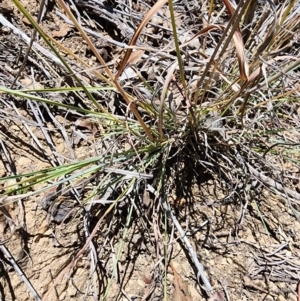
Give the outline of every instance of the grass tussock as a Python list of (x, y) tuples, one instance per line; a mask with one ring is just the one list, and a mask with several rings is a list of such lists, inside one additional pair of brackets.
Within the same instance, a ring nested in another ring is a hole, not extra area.
[[(99, 51), (95, 38), (86, 29), (76, 11), (63, 0), (56, 1), (58, 8), (94, 59), (92, 65), (73, 50), (64, 46), (63, 40), (55, 39), (44, 29), (42, 19), (36, 20), (21, 2), (13, 0), (16, 8), (31, 24), (35, 39), (29, 56), (39, 60), (44, 69), (44, 78), (49, 78), (40, 87), (33, 77), (30, 87), (25, 87), (19, 78), (31, 72), (26, 66), (13, 85), (2, 80), (0, 91), (2, 117), (17, 122), (24, 127), (33, 142), (33, 150), (47, 161), (50, 167), (19, 174), (9, 153), (10, 134), (1, 133), (2, 158), (6, 169), (6, 176), (2, 178), (1, 206), (44, 193), (48, 199), (69, 193), (76, 202), (76, 214), (72, 214), (72, 220), (85, 225), (85, 241), (73, 259), (56, 275), (49, 293), (84, 252), (88, 252), (96, 263), (97, 259), (92, 251), (93, 238), (109, 217), (119, 222), (118, 209), (126, 207), (127, 217), (119, 225), (124, 231), (120, 239), (126, 242), (127, 232), (134, 219), (141, 219), (147, 227), (156, 223), (167, 238), (171, 226), (164, 219), (164, 215), (180, 230), (179, 220), (185, 209), (176, 217), (176, 207), (169, 199), (191, 199), (195, 192), (195, 182), (204, 183), (212, 178), (219, 194), (225, 193), (222, 203), (230, 201), (241, 212), (237, 224), (241, 223), (245, 210), (258, 191), (265, 188), (282, 200), (298, 219), (299, 213), (300, 192), (293, 187), (299, 177), (300, 142), (299, 131), (299, 28), (299, 3), (295, 1), (266, 2), (245, 0), (237, 1), (208, 1), (199, 7), (187, 7), (171, 0), (158, 1), (147, 9), (143, 7), (144, 17), (133, 9), (129, 15), (121, 2), (115, 7), (119, 19), (114, 21), (120, 34), (113, 45), (111, 36), (107, 40), (115, 49), (110, 48), (109, 61), (104, 51)], [(188, 241), (183, 241), (197, 269), (208, 294), (212, 288)], [(53, 124), (68, 152), (63, 155), (58, 152), (49, 128), (49, 123)], [(165, 240), (165, 246), (157, 254), (157, 261), (162, 259), (166, 267), (170, 255), (168, 244)], [(123, 245), (117, 251), (111, 275), (115, 274)], [(267, 223), (256, 202), (255, 207), (265, 228)], [(109, 296), (112, 275), (107, 284), (104, 299)], [(73, 124), (68, 126), (58, 120), (58, 114)], [(88, 228), (93, 216), (98, 218), (91, 232)], [(92, 15), (89, 4), (82, 4), (81, 9)], [(32, 129), (38, 129), (43, 135), (42, 143)], [(20, 108), (28, 112), (32, 119), (20, 115)], [(48, 50), (51, 56), (41, 52), (37, 44)], [(83, 140), (86, 146), (80, 148), (81, 154), (75, 151)], [(130, 29), (132, 34), (125, 36), (123, 32)], [(221, 3), (221, 11), (216, 9)]]

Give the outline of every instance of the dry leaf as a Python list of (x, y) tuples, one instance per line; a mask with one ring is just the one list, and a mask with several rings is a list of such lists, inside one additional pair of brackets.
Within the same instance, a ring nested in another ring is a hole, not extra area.
[(77, 126), (79, 127), (86, 128), (95, 135), (99, 130), (99, 125), (95, 122), (91, 121), (87, 119), (83, 119), (85, 120), (78, 120), (76, 123)]
[(24, 87), (28, 89), (42, 89), (44, 88), (43, 85), (37, 82), (35, 82), (33, 83), (32, 79), (28, 77), (26, 77), (24, 78), (19, 80)]
[(64, 24), (65, 25), (62, 25), (59, 31), (53, 31), (52, 33), (52, 37), (62, 37), (66, 36), (69, 31), (70, 31), (70, 27), (68, 27), (68, 26)]
[(173, 301), (193, 301), (189, 293), (188, 289), (188, 285), (185, 283), (184, 282), (180, 276), (176, 271), (172, 264), (170, 262), (170, 267), (172, 268), (174, 275), (174, 282), (173, 282), (175, 289), (171, 299)]
[[(249, 67), (247, 61), (245, 52), (245, 48), (241, 31), (239, 27), (237, 27), (234, 34), (233, 38), (235, 45), (237, 53), (238, 60), (240, 71), (240, 76), (244, 81), (248, 80), (249, 72)], [(235, 11), (231, 4), (228, 0), (222, 0), (225, 5), (231, 17), (234, 15)]]
[[(25, 25), (31, 25), (30, 21), (25, 17), (24, 16), (22, 20)], [(37, 21), (37, 18), (35, 17), (31, 17), (36, 21)]]
[(223, 301), (225, 300), (222, 293), (218, 291), (216, 291), (209, 299), (209, 301)]
[(128, 64), (136, 64), (142, 57), (145, 51), (143, 50), (138, 50), (136, 51), (131, 53), (131, 54), (128, 60)]

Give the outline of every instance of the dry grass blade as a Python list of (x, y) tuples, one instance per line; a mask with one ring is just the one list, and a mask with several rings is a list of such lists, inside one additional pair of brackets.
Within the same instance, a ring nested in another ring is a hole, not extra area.
[(233, 36), (234, 41), (236, 48), (238, 61), (239, 63), (240, 75), (241, 79), (245, 81), (248, 80), (249, 72), (249, 67), (247, 62), (245, 53), (245, 49), (241, 32), (239, 31), (237, 31)]
[(131, 54), (128, 60), (128, 64), (136, 64), (142, 57), (145, 51), (143, 50), (136, 50), (135, 52), (131, 53)]
[[(10, 88), (12, 89), (16, 83), (21, 73), (25, 66), (29, 56), (29, 54), (33, 45), (33, 43), (36, 37), (37, 30), (34, 27), (32, 33), (30, 40), (30, 42), (26, 51), (23, 62), (21, 66), (18, 71), (17, 75), (16, 75), (14, 80)], [(40, 4), (39, 13), (37, 19), (37, 23), (40, 23), (42, 16), (43, 8), (45, 4), (45, 0), (42, 0)]]
[(223, 2), (225, 5), (231, 17), (233, 17), (235, 11), (234, 10), (231, 4), (228, 0), (223, 0)]
[[(152, 17), (168, 0), (159, 0), (147, 13), (146, 15), (136, 30), (129, 44), (129, 46), (133, 46), (136, 44), (137, 40), (141, 33), (143, 29), (147, 24)], [(133, 50), (132, 48), (128, 48), (120, 64), (119, 69), (115, 77), (116, 81), (120, 75), (121, 75), (127, 64), (131, 54)]]
[[(200, 86), (203, 86), (205, 91), (208, 91), (211, 76), (205, 81), (211, 67), (218, 53), (219, 55), (216, 63), (221, 59), (232, 39), (233, 35), (237, 33), (236, 29), (239, 27), (239, 23), (242, 17), (243, 13), (246, 9), (248, 5), (251, 0), (243, 0), (239, 2), (239, 3), (233, 15), (224, 30), (222, 36), (214, 50), (213, 54), (211, 55), (210, 59), (201, 75), (200, 79), (197, 82), (197, 90), (194, 94), (194, 103), (202, 103), (204, 98), (204, 92), (202, 95), (201, 100), (198, 99), (199, 91)], [(228, 8), (231, 13), (233, 12), (229, 2), (226, 4), (229, 5)], [(243, 71), (244, 68), (246, 72), (245, 66), (239, 66), (240, 70)], [(244, 76), (242, 75), (245, 79), (246, 75)]]
[(77, 29), (80, 33), (91, 49), (97, 58), (104, 68), (106, 72), (111, 79), (112, 81), (114, 78), (114, 77), (112, 73), (108, 67), (106, 65), (105, 61), (97, 50), (94, 44), (93, 44), (88, 36), (82, 28), (70, 10), (64, 1), (65, 0), (58, 0), (59, 3), (72, 21)]
[(201, 279), (204, 285), (205, 289), (208, 293), (212, 291), (212, 287), (206, 275), (205, 275), (203, 266), (199, 261), (197, 257), (197, 255), (187, 237), (186, 234), (180, 225), (175, 215), (173, 214), (169, 204), (166, 200), (163, 203), (164, 208), (168, 213), (174, 224), (174, 225), (180, 234), (182, 239), (185, 244), (188, 251), (198, 272), (197, 275), (198, 282), (201, 277)]
[[(234, 41), (236, 48), (239, 65), (240, 71), (240, 78), (246, 81), (248, 79), (249, 73), (249, 67), (247, 63), (245, 52), (245, 48), (241, 31), (238, 25), (235, 30), (235, 34), (233, 36)], [(228, 0), (223, 0), (223, 1), (226, 6), (231, 18), (233, 18), (235, 11), (232, 6)]]

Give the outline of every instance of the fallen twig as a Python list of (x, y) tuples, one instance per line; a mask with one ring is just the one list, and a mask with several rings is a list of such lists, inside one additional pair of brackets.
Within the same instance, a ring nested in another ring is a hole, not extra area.
[(277, 182), (271, 178), (267, 176), (266, 176), (261, 172), (257, 170), (251, 165), (247, 162), (244, 161), (241, 155), (237, 152), (236, 154), (236, 158), (237, 158), (240, 164), (245, 165), (248, 169), (255, 177), (266, 185), (270, 187), (275, 189), (281, 193), (285, 194), (293, 198), (298, 201), (300, 201), (300, 194), (293, 190), (283, 186), (283, 185)]
[[(4, 26), (5, 26), (9, 28), (13, 31), (13, 33), (20, 37), (28, 44), (29, 44), (31, 39), (24, 33), (7, 20), (6, 20), (4, 16), (0, 14), (0, 23)], [(67, 70), (66, 69), (59, 59), (60, 58), (58, 58), (50, 52), (35, 42), (33, 42), (33, 48), (37, 49), (39, 51), (45, 56), (61, 67), (65, 70)]]
[(246, 163), (246, 165), (251, 173), (265, 184), (268, 186), (273, 188), (277, 190), (282, 193), (286, 193), (289, 196), (297, 200), (298, 201), (300, 201), (300, 194), (295, 191), (283, 186), (284, 185), (282, 185), (269, 177), (264, 175), (260, 172), (258, 171), (248, 163)]
[(203, 266), (199, 261), (197, 257), (197, 255), (190, 243), (184, 231), (180, 225), (177, 219), (173, 214), (168, 203), (164, 202), (163, 204), (164, 208), (167, 212), (172, 220), (180, 235), (187, 248), (198, 271), (197, 275), (198, 283), (200, 277), (204, 285), (205, 289), (208, 293), (212, 290), (212, 286), (211, 286), (209, 281), (204, 272), (204, 270)]

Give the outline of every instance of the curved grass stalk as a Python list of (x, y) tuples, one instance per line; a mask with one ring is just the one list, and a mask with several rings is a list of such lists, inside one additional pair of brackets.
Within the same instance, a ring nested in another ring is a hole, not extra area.
[[(156, 3), (155, 3), (147, 13), (144, 18), (140, 24), (137, 28), (129, 44), (129, 46), (134, 46), (136, 44), (137, 40), (141, 33), (143, 29), (147, 24), (152, 17), (168, 0), (160, 0)], [(115, 80), (117, 80), (124, 70), (128, 61), (133, 50), (133, 48), (131, 47), (129, 48), (128, 48), (120, 64), (119, 69), (116, 75), (115, 76)]]

